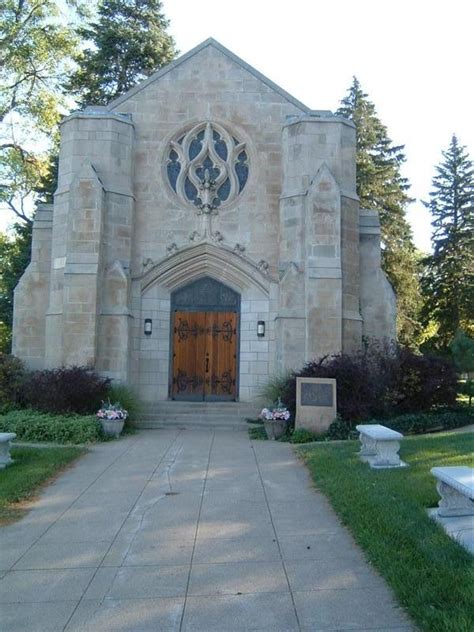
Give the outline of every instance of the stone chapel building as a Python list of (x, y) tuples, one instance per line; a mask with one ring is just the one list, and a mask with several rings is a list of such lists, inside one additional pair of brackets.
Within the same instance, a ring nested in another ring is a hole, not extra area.
[(134, 386), (147, 403), (170, 399), (205, 400), (236, 400), (251, 402), (269, 376), (327, 354), (359, 349), (364, 338), (395, 339), (396, 296), (380, 265), (380, 226), (376, 211), (360, 209), (356, 189), (355, 130), (352, 123), (327, 111), (312, 111), (211, 38), (162, 69), (106, 107), (91, 107), (73, 113), (62, 122), (58, 188), (53, 205), (39, 206), (34, 221), (32, 259), (15, 291), (13, 353), (33, 369), (88, 364), (104, 375)]

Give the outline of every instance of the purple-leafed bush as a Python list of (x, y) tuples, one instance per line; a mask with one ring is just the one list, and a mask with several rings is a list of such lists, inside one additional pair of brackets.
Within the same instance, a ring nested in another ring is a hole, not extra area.
[(95, 372), (87, 367), (72, 366), (71, 367), (37, 371), (31, 373), (26, 377), (21, 390), (22, 405), (38, 410), (53, 413), (73, 413), (82, 414), (95, 413), (100, 408), (102, 400), (106, 399), (110, 382), (109, 378), (103, 378)]
[(296, 377), (318, 377), (335, 378), (337, 382), (337, 406), (338, 414), (342, 420), (353, 422), (375, 418), (384, 418), (399, 414), (426, 411), (438, 405), (453, 406), (456, 400), (457, 378), (455, 368), (450, 361), (438, 357), (418, 355), (408, 349), (396, 346), (389, 348), (372, 344), (365, 350), (352, 354), (341, 354), (329, 356), (307, 363), (301, 370), (292, 373), (283, 388), (281, 398), (288, 407), (293, 417), (296, 411)]

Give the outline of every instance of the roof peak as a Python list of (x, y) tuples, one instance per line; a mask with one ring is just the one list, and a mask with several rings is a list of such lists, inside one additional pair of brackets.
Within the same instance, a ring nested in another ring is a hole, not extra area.
[(212, 37), (211, 36), (193, 48), (154, 73), (124, 94), (110, 102), (106, 107), (107, 110), (113, 110), (155, 81), (182, 64), (206, 48), (211, 46), (265, 84), (288, 101), (304, 112), (309, 112), (310, 108), (305, 105), (269, 79)]

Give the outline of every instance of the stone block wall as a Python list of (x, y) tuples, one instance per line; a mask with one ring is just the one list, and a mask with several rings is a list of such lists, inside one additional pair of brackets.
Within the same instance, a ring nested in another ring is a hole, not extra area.
[(396, 295), (381, 266), (380, 231), (380, 223), (377, 211), (365, 209), (360, 209), (360, 267), (361, 271), (360, 286), (360, 302), (363, 321), (363, 336), (368, 340), (391, 341), (396, 340)]
[[(359, 310), (359, 265), (358, 202), (355, 187), (355, 130), (353, 124), (324, 111), (317, 111), (297, 117), (290, 117), (283, 129), (283, 186), (280, 208), (280, 308), (278, 318), (280, 326), (278, 361), (281, 369), (302, 367), (303, 363), (330, 353), (355, 350), (361, 343), (361, 318)], [(291, 269), (292, 283), (287, 283), (287, 277)], [(286, 335), (284, 330), (293, 331), (296, 335)]]
[(168, 248), (174, 243), (179, 250), (191, 244), (190, 236), (194, 231), (201, 232), (202, 222), (195, 209), (183, 205), (172, 190), (166, 175), (166, 168), (170, 141), (195, 124), (206, 120), (220, 124), (240, 141), (245, 143), (248, 156), (249, 176), (243, 192), (232, 205), (222, 210), (212, 219), (212, 229), (219, 232), (223, 239), (222, 243), (232, 248), (237, 244), (245, 247), (245, 255), (257, 263), (262, 259), (269, 263), (271, 274), (276, 275), (278, 259), (278, 222), (282, 172), (281, 127), (287, 115), (300, 114), (303, 110), (298, 108), (290, 97), (286, 98), (229, 56), (213, 46), (205, 46), (184, 62), (138, 89), (110, 106), (114, 112), (131, 114), (136, 131), (134, 152), (136, 209), (135, 218), (135, 236), (136, 244), (132, 264), (132, 275), (141, 274), (143, 260), (159, 261), (168, 255)]
[[(54, 206), (50, 300), (46, 318), (46, 366), (81, 364), (93, 366), (108, 375), (122, 379), (128, 379), (128, 318), (130, 313), (128, 280), (133, 238), (133, 200), (132, 163), (133, 127), (129, 118), (109, 113), (102, 108), (92, 109), (79, 113), (75, 113), (63, 121), (62, 128), (58, 183)], [(125, 276), (127, 298), (117, 307), (114, 296), (108, 301), (107, 281), (112, 280), (105, 273), (115, 261), (119, 261)], [(104, 325), (107, 321), (114, 326), (115, 334), (105, 335)]]
[(53, 205), (42, 204), (37, 207), (33, 228), (33, 233), (31, 261), (15, 289), (14, 298), (15, 306), (13, 328), (14, 333), (12, 353), (22, 359), (29, 368), (34, 370), (44, 368), (45, 356), (45, 316), (49, 302), (51, 257), (51, 244), (53, 217)]

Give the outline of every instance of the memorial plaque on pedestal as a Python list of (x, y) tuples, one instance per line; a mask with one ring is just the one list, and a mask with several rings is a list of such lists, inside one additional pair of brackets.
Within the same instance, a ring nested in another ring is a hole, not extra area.
[(297, 399), (295, 428), (304, 428), (317, 433), (325, 432), (336, 417), (337, 412), (336, 401), (336, 380), (329, 378), (297, 378)]

